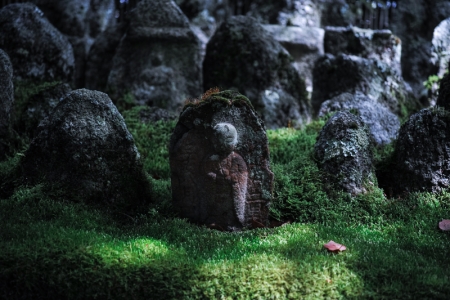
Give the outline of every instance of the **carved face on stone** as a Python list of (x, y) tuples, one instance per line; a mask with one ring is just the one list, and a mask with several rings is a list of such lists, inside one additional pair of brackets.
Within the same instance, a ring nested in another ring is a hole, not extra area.
[(232, 152), (237, 144), (238, 140), (238, 136), (236, 128), (232, 124), (228, 123), (219, 123), (214, 126), (213, 131), (214, 129), (214, 135), (213, 144), (215, 151), (220, 154), (228, 154)]

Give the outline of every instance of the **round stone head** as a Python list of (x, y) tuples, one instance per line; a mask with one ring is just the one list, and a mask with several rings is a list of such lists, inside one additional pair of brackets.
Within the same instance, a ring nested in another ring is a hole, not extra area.
[(228, 123), (218, 123), (213, 127), (214, 132), (214, 136), (213, 143), (214, 149), (220, 154), (228, 154), (232, 152), (237, 144), (238, 140), (238, 136), (236, 128), (232, 124)]

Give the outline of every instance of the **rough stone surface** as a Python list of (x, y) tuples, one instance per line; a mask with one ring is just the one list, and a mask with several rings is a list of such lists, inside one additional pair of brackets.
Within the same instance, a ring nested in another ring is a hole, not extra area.
[(292, 64), (293, 60), (286, 50), (252, 17), (238, 16), (229, 19), (220, 26), (208, 44), (205, 59), (203, 65), (204, 89), (207, 90), (213, 87), (217, 87), (237, 90), (248, 97), (257, 111), (262, 115), (265, 125), (269, 128), (285, 127), (291, 122), (294, 126), (298, 126), (309, 121), (311, 116), (310, 107), (306, 91), (305, 84)]
[(37, 132), (39, 123), (49, 116), (58, 103), (72, 90), (68, 83), (56, 83), (54, 84), (50, 84), (28, 99), (27, 103), (22, 103), (20, 109), (19, 107), (15, 108), (18, 113), (15, 127), (18, 132), (27, 134), (31, 138), (35, 137)]
[(450, 112), (442, 109), (434, 108), (429, 109), (424, 109), (417, 113), (412, 115), (406, 123), (400, 129), (395, 151), (395, 173), (392, 179), (393, 189), (397, 194), (404, 192), (422, 191), (437, 192), (450, 186)]
[(432, 45), (432, 61), (439, 70), (437, 74), (438, 76), (442, 77), (448, 69), (450, 58), (450, 18), (447, 18), (438, 25), (435, 29), (433, 34)]
[(342, 53), (350, 55), (354, 55), (366, 58), (371, 58), (376, 59), (388, 65), (395, 72), (401, 76), (401, 40), (397, 37), (389, 30), (377, 30), (363, 29), (355, 27), (325, 27), (325, 33), (324, 44), (325, 52), (335, 55)]
[(34, 4), (26, 3), (12, 4), (6, 6), (0, 10), (0, 48), (4, 50), (9, 56), (14, 69), (14, 79), (26, 80), (51, 81), (60, 80), (64, 82), (71, 82), (73, 78), (74, 66), (74, 60), (73, 49), (67, 38), (58, 31), (44, 16), (42, 12)]
[(400, 128), (400, 119), (386, 107), (361, 93), (357, 92), (354, 94), (344, 93), (322, 103), (319, 113), (319, 118), (331, 112), (344, 111), (351, 111), (360, 116), (362, 121), (369, 127), (370, 132), (375, 144), (379, 145), (388, 144), (397, 138), (397, 135)]
[(159, 0), (141, 0), (136, 8), (130, 12), (130, 25), (121, 41), (113, 60), (113, 66), (108, 79), (108, 85), (114, 98), (119, 98), (130, 92), (137, 104), (142, 105), (156, 106), (174, 111), (180, 111), (186, 98), (199, 96), (202, 92), (201, 53), (200, 42), (191, 29), (187, 18), (173, 1)]
[(313, 84), (312, 71), (316, 62), (324, 53), (324, 30), (316, 27), (301, 27), (273, 25), (264, 25), (263, 28), (270, 32), (275, 39), (287, 50), (294, 60), (294, 65), (301, 77), (305, 79), (306, 88), (308, 93), (312, 93)]
[(327, 180), (335, 183), (338, 187), (351, 194), (356, 195), (365, 192), (364, 182), (373, 180), (374, 172), (372, 162), (372, 144), (368, 127), (364, 123), (361, 118), (347, 111), (342, 111), (331, 117), (320, 132), (316, 143), (314, 149), (315, 158), (317, 159), (319, 168), (326, 173)]
[(80, 89), (70, 92), (55, 108), (52, 114), (39, 125), (37, 134), (26, 153), (22, 164), (22, 168), (25, 181), (34, 183), (43, 180), (65, 187), (73, 197), (80, 201), (103, 204), (121, 209), (132, 210), (148, 202), (150, 189), (141, 165), (139, 153), (122, 117), (107, 95), (101, 92)]
[(312, 99), (313, 108), (317, 113), (323, 102), (341, 94), (347, 92), (352, 94), (358, 91), (389, 108), (395, 114), (400, 116), (401, 110), (401, 106), (411, 100), (409, 92), (406, 87), (402, 78), (387, 65), (375, 59), (368, 59), (352, 55), (340, 54), (336, 56), (329, 54), (318, 60), (313, 72), (314, 85)]
[(173, 202), (181, 217), (187, 218), (191, 221), (202, 224), (214, 224), (228, 230), (238, 229), (250, 225), (253, 220), (267, 225), (268, 217), (268, 206), (272, 196), (273, 174), (270, 170), (269, 158), (268, 141), (263, 123), (252, 108), (248, 99), (236, 92), (230, 91), (225, 91), (212, 95), (196, 104), (190, 104), (186, 106), (181, 114), (171, 138), (169, 150), (171, 173)]
[(4, 51), (0, 49), (0, 159), (3, 159), (6, 153), (9, 151), (8, 140), (11, 122), (11, 115), (14, 102), (14, 88), (12, 78), (13, 80), (13, 69), (10, 60), (8, 56)]

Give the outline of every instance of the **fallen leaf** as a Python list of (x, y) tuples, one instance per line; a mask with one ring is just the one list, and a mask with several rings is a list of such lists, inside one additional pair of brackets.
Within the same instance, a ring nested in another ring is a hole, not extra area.
[(331, 240), (326, 244), (324, 246), (328, 251), (333, 252), (338, 252), (346, 250), (346, 246), (336, 243), (333, 241)]
[(450, 220), (441, 220), (443, 221), (439, 222), (439, 229), (441, 229), (443, 231), (450, 231)]

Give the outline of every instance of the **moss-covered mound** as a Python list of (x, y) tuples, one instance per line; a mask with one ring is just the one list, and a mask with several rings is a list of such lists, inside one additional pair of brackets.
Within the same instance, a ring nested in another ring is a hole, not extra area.
[(56, 107), (50, 117), (44, 120), (38, 128), (36, 137), (32, 142), (21, 165), (25, 182), (34, 184), (44, 181), (59, 186), (63, 186), (77, 201), (101, 203), (122, 209), (133, 209), (149, 202), (150, 187), (143, 170), (139, 153), (121, 115), (106, 94), (99, 92), (82, 89), (69, 93)]

